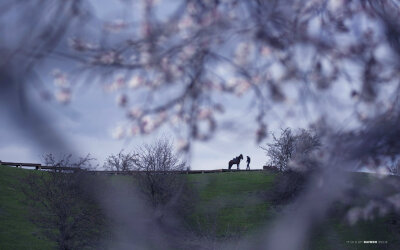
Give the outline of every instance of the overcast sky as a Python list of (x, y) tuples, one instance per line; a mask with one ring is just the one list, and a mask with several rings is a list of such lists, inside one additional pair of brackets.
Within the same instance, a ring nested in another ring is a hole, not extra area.
[[(86, 88), (78, 88), (74, 94), (71, 103), (65, 106), (54, 101), (43, 101), (35, 90), (31, 91), (32, 102), (38, 105), (42, 111), (47, 114), (48, 121), (76, 151), (83, 155), (90, 153), (93, 157), (98, 158), (98, 162), (101, 166), (108, 155), (117, 153), (122, 149), (129, 151), (146, 142), (151, 142), (160, 137), (168, 137), (176, 142), (175, 134), (166, 127), (162, 128), (154, 133), (147, 136), (138, 136), (127, 139), (115, 139), (112, 135), (115, 128), (120, 124), (129, 122), (125, 116), (125, 112), (117, 105), (116, 94), (108, 93), (99, 85), (94, 84)], [(262, 167), (267, 161), (265, 153), (255, 142), (255, 134), (256, 128), (254, 119), (256, 114), (255, 107), (249, 105), (252, 94), (249, 93), (241, 97), (230, 98), (221, 96), (221, 100), (226, 104), (227, 112), (222, 116), (218, 118), (220, 124), (232, 122), (236, 129), (221, 129), (212, 140), (205, 143), (196, 142), (193, 148), (190, 165), (192, 169), (216, 169), (227, 168), (228, 161), (241, 153), (245, 156), (249, 155), (252, 160), (251, 165), (253, 169)], [(1, 107), (0, 114), (3, 118), (0, 124), (0, 161), (41, 162), (41, 156), (46, 153), (55, 153), (60, 154), (60, 152), (47, 152), (28, 137), (21, 132), (21, 128), (15, 125), (5, 111), (8, 107)], [(294, 102), (290, 105), (285, 104), (293, 108), (287, 113), (283, 108), (278, 106), (269, 112), (268, 131), (279, 134), (280, 129), (288, 126), (292, 128), (306, 128), (308, 123), (322, 113), (329, 113), (329, 117), (335, 117), (338, 124), (349, 125), (348, 119), (352, 113), (346, 113), (345, 107), (336, 104), (328, 105), (323, 105), (324, 110), (305, 112), (302, 104)], [(340, 94), (344, 91), (350, 91), (343, 88), (335, 92)], [(271, 140), (270, 136), (260, 145), (264, 145)], [(241, 169), (245, 168), (244, 160), (241, 164)]]
[[(116, 93), (107, 93), (99, 83), (79, 82), (79, 87), (74, 90), (71, 103), (67, 105), (59, 104), (53, 101), (45, 102), (39, 98), (37, 91), (33, 90), (28, 90), (33, 103), (39, 106), (43, 113), (47, 114), (48, 120), (52, 125), (74, 149), (82, 155), (89, 153), (98, 160), (101, 166), (108, 155), (117, 153), (122, 149), (129, 151), (145, 142), (150, 142), (161, 137), (168, 137), (175, 140), (176, 145), (175, 134), (165, 127), (148, 136), (140, 136), (119, 140), (112, 137), (113, 130), (120, 125), (128, 122), (125, 116), (125, 112), (116, 104)], [(213, 140), (203, 143), (194, 143), (190, 165), (194, 169), (214, 169), (227, 168), (228, 161), (241, 153), (245, 156), (249, 155), (252, 159), (251, 168), (261, 168), (266, 163), (267, 159), (264, 152), (255, 142), (255, 118), (257, 111), (255, 105), (250, 105), (253, 96), (250, 92), (240, 97), (234, 97), (220, 96), (220, 102), (225, 104), (226, 113), (218, 118), (219, 124), (234, 124), (235, 129), (220, 129)], [(321, 92), (317, 102), (311, 105), (300, 103), (301, 97), (295, 82), (283, 86), (288, 97), (281, 105), (277, 104), (267, 111), (268, 124), (268, 131), (278, 134), (281, 128), (289, 127), (294, 128), (306, 128), (308, 124), (318, 120), (321, 116), (337, 123), (339, 129), (351, 125), (352, 110), (349, 98), (352, 87), (344, 84), (335, 84), (329, 93)], [(41, 162), (41, 156), (45, 153), (53, 153), (38, 147), (36, 142), (26, 136), (11, 118), (6, 106), (0, 108), (1, 121), (0, 126), (0, 161)], [(116, 5), (104, 0), (93, 4), (94, 8), (103, 19), (111, 19), (121, 18), (125, 20), (137, 21), (140, 16), (125, 9), (121, 9)], [(172, 10), (174, 6), (169, 0), (167, 6), (161, 6), (160, 17)], [(52, 69), (46, 69), (42, 76), (43, 80), (51, 85), (52, 80), (48, 73)], [(299, 56), (304, 67), (308, 67), (306, 56), (308, 51), (303, 51), (304, 55)], [(279, 74), (279, 69), (272, 68), (270, 74)], [(229, 75), (228, 69), (220, 69), (222, 74)], [(271, 139), (270, 135), (262, 144), (263, 146)], [(140, 6), (136, 9), (136, 14), (140, 13)], [(241, 168), (245, 168), (245, 162), (241, 162)], [(63, 65), (50, 65), (55, 68)]]
[[(121, 123), (128, 122), (125, 117), (125, 112), (116, 105), (115, 95), (107, 93), (100, 87), (93, 85), (88, 89), (84, 89), (75, 93), (70, 104), (62, 105), (53, 101), (49, 102), (41, 100), (35, 91), (32, 91), (33, 101), (48, 115), (48, 120), (70, 145), (83, 155), (88, 153), (97, 158), (101, 166), (107, 156), (118, 152), (122, 149), (129, 151), (145, 142), (150, 142), (161, 137), (169, 137), (176, 142), (175, 134), (165, 127), (151, 135), (134, 137), (127, 139), (115, 139), (112, 135), (113, 130)], [(206, 143), (195, 143), (191, 158), (191, 169), (214, 169), (227, 168), (228, 161), (241, 153), (245, 156), (249, 155), (252, 159), (251, 168), (262, 168), (266, 161), (266, 157), (263, 150), (258, 147), (255, 142), (253, 123), (254, 119), (250, 108), (243, 107), (239, 112), (229, 111), (224, 117), (228, 120), (234, 121), (235, 125), (244, 126), (237, 130), (222, 130), (210, 141)], [(32, 139), (21, 133), (20, 128), (13, 123), (12, 118), (7, 120), (5, 109), (0, 109), (0, 115), (6, 119), (2, 119), (0, 134), (0, 161), (41, 162), (41, 156), (45, 153)], [(231, 100), (233, 107), (238, 106), (245, 101), (246, 97)], [(242, 162), (241, 167), (245, 167), (246, 163)]]
[[(34, 89), (28, 90), (31, 100), (31, 105), (38, 105), (40, 111), (46, 114), (47, 120), (63, 137), (71, 147), (82, 155), (89, 153), (98, 159), (100, 166), (108, 155), (117, 153), (122, 149), (129, 151), (145, 142), (150, 142), (161, 137), (171, 138), (177, 144), (175, 134), (165, 127), (148, 136), (139, 136), (127, 139), (115, 139), (112, 135), (114, 130), (117, 126), (128, 122), (125, 116), (125, 112), (116, 105), (116, 94), (106, 93), (99, 83), (88, 86), (90, 82), (81, 82), (80, 87), (74, 90), (71, 103), (67, 105), (61, 105), (54, 101), (46, 102), (39, 98), (38, 92)], [(215, 169), (226, 168), (229, 160), (241, 154), (252, 158), (251, 168), (261, 168), (267, 160), (264, 153), (255, 142), (255, 132), (254, 119), (256, 111), (249, 106), (250, 95), (239, 98), (220, 97), (227, 106), (227, 112), (221, 118), (220, 122), (231, 123), (240, 128), (235, 130), (226, 130), (218, 132), (213, 140), (206, 143), (194, 143), (190, 164), (193, 169)], [(0, 161), (41, 162), (42, 154), (49, 153), (63, 154), (60, 152), (47, 152), (50, 150), (39, 147), (37, 142), (22, 132), (23, 128), (11, 117), (7, 106), (2, 106), (0, 110), (1, 121), (0, 126)], [(140, 13), (142, 6), (133, 3), (133, 7), (129, 11), (116, 1), (92, 1), (92, 5), (98, 16), (105, 20), (112, 20), (119, 19), (136, 22), (140, 19)], [(57, 68), (63, 69), (63, 65), (55, 61), (51, 68), (44, 69), (41, 78), (47, 85), (52, 86), (52, 79), (48, 72)], [(159, 6), (157, 15), (161, 18), (173, 10), (179, 1), (168, 1), (167, 5)], [(245, 167), (246, 163), (242, 162), (241, 167)], [(93, 27), (94, 31), (99, 27)]]

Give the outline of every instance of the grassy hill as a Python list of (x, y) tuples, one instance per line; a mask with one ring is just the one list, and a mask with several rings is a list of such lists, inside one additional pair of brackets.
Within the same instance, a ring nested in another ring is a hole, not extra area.
[(268, 202), (263, 198), (264, 192), (270, 188), (275, 178), (275, 175), (261, 172), (244, 172), (236, 173), (218, 173), (198, 175), (188, 175), (189, 180), (194, 186), (199, 193), (199, 201), (193, 214), (192, 222), (197, 223), (203, 230), (208, 229), (209, 233), (215, 234), (219, 237), (229, 236), (233, 234), (239, 234), (253, 230), (266, 222), (272, 213)]
[(42, 234), (39, 228), (38, 228), (29, 220), (29, 216), (28, 204), (25, 203), (25, 199), (21, 189), (22, 181), (19, 181), (27, 175), (29, 170), (0, 166), (0, 249), (35, 249), (39, 250), (44, 249), (52, 249), (56, 245), (52, 242), (49, 242)]
[[(274, 184), (278, 175), (264, 172), (233, 172), (231, 173), (220, 173), (189, 175), (185, 175), (195, 190), (197, 196), (194, 211), (188, 220), (190, 224), (194, 225), (201, 231), (222, 239), (226, 237), (238, 235), (246, 237), (257, 235), (257, 229), (274, 221), (279, 213), (266, 198), (265, 194)], [(36, 226), (30, 222), (29, 207), (24, 201), (24, 196), (21, 190), (21, 179), (31, 171), (27, 170), (0, 166), (0, 249), (53, 249), (55, 244), (47, 240)], [(398, 227), (387, 222), (392, 218), (386, 217), (377, 220), (360, 222), (351, 228), (340, 217), (330, 217), (313, 233), (312, 249), (334, 249), (333, 245), (339, 245), (345, 249), (377, 249), (372, 246), (344, 244), (346, 241), (363, 240), (387, 240), (391, 244), (385, 245), (383, 249), (398, 249), (400, 236)], [(372, 181), (380, 181), (372, 179), (365, 174), (357, 173), (355, 175), (359, 182), (365, 185)]]

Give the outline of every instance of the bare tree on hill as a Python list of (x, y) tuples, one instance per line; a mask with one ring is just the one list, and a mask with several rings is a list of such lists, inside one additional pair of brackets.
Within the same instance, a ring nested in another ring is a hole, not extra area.
[(181, 162), (177, 154), (173, 150), (173, 146), (171, 142), (166, 139), (160, 139), (151, 144), (145, 144), (137, 150), (138, 160), (137, 158), (136, 166), (138, 170), (143, 171), (137, 176), (138, 178), (139, 184), (142, 191), (154, 207), (161, 205), (167, 205), (179, 196), (184, 183), (183, 177), (178, 174), (174, 173), (174, 171), (183, 171), (185, 168), (185, 163)]
[(75, 159), (72, 154), (62, 155), (64, 156), (58, 157), (51, 153), (47, 154), (43, 155), (43, 160), (45, 164), (46, 165), (56, 167), (67, 167), (79, 169), (84, 170), (89, 170), (94, 168), (98, 166), (93, 163), (96, 159), (92, 157), (88, 153), (86, 156)]
[(269, 165), (276, 167), (281, 171), (288, 171), (290, 163), (294, 164), (301, 165), (296, 167), (308, 167), (311, 165), (309, 161), (311, 161), (311, 153), (319, 148), (321, 144), (319, 139), (315, 132), (303, 129), (298, 131), (294, 134), (290, 128), (287, 128), (282, 130), (280, 137), (276, 137), (273, 133), (272, 136), (272, 142), (267, 144), (265, 147), (261, 147), (266, 153), (269, 158)]
[[(81, 171), (70, 173), (48, 171), (47, 173), (39, 172), (30, 173), (22, 180), (28, 185), (24, 185), (22, 190), (26, 197), (27, 201), (30, 206), (30, 218), (44, 233), (49, 240), (56, 242), (58, 249), (62, 250), (90, 248), (96, 248), (99, 244), (101, 237), (103, 237), (106, 230), (106, 225), (105, 216), (99, 206), (91, 189), (91, 177)], [(53, 155), (49, 154), (45, 156), (47, 164), (58, 166), (72, 166), (83, 168), (90, 166), (91, 159), (87, 157), (74, 162), (70, 162), (71, 156), (67, 156), (58, 161)]]
[(126, 153), (122, 152), (125, 150), (121, 150), (118, 154), (108, 156), (105, 163), (104, 164), (104, 168), (108, 170), (117, 171), (126, 171), (135, 170), (136, 168), (137, 156), (138, 158), (137, 154), (130, 152), (131, 153)]

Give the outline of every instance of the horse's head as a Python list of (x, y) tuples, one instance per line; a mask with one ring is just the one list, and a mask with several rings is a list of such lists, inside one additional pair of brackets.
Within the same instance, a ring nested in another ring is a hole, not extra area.
[(243, 156), (244, 155), (240, 154), (239, 159), (243, 160)]

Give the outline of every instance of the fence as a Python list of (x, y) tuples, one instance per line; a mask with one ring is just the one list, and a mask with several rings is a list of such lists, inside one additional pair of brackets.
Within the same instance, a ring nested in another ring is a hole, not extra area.
[[(0, 161), (0, 165), (5, 166), (11, 166), (19, 168), (34, 168), (37, 170), (47, 170), (61, 172), (72, 172), (83, 171), (95, 174), (121, 175), (130, 175), (143, 173), (146, 171), (139, 171), (135, 170), (129, 171), (118, 171), (96, 170), (89, 170), (71, 167), (59, 166), (49, 166), (43, 165), (36, 163), (31, 163), (9, 162), (4, 162)], [(162, 174), (169, 173), (169, 174), (173, 173), (178, 174), (195, 174), (216, 173), (226, 172), (255, 171), (263, 171), (263, 169), (244, 170), (240, 170), (230, 169), (232, 170), (224, 169), (217, 169), (215, 170), (193, 170), (171, 171), (153, 171), (151, 172)]]

